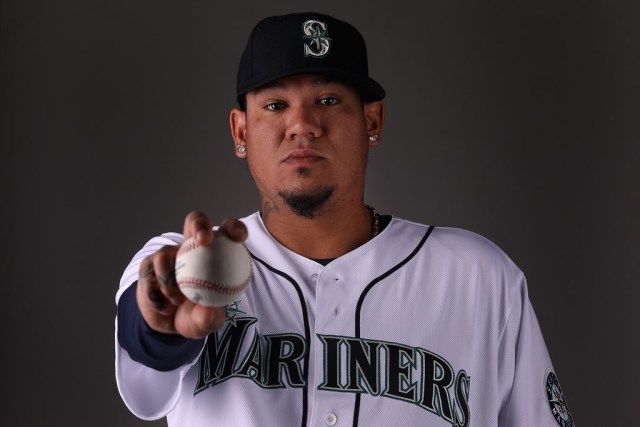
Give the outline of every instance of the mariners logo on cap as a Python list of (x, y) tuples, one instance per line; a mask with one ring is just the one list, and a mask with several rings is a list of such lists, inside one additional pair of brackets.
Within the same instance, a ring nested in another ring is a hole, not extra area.
[(325, 56), (329, 53), (331, 45), (331, 39), (327, 37), (327, 25), (323, 22), (315, 20), (306, 20), (303, 25), (304, 38), (309, 39), (311, 42), (304, 44), (304, 52), (305, 56), (310, 56), (320, 58)]
[(553, 371), (550, 369), (546, 371), (545, 378), (545, 390), (552, 415), (560, 427), (574, 427), (574, 422), (566, 401), (562, 392), (558, 378)]

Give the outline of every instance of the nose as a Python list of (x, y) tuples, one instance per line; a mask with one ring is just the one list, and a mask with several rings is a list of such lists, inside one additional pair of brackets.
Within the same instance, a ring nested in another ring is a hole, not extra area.
[(288, 111), (288, 117), (286, 135), (287, 140), (294, 140), (300, 138), (313, 138), (311, 139), (319, 138), (322, 134), (321, 120), (319, 116), (312, 107), (304, 105), (300, 105), (296, 106), (289, 106)]

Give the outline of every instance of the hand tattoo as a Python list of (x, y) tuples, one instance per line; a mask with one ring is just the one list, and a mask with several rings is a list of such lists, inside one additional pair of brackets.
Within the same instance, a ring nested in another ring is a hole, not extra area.
[(158, 281), (160, 285), (160, 286), (170, 288), (176, 288), (177, 286), (176, 280), (175, 277), (175, 269), (172, 269), (169, 273), (168, 277), (158, 276)]

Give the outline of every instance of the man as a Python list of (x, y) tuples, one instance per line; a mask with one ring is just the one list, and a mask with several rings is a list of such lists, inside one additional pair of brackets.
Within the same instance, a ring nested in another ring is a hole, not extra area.
[(194, 237), (203, 246), (215, 239), (209, 219), (198, 211), (187, 215), (182, 236), (171, 232), (151, 240), (134, 258), (124, 274), (117, 297), (116, 374), (120, 393), (130, 410), (143, 419), (168, 418), (170, 426), (305, 426), (309, 425), (412, 426), (538, 426), (573, 425), (529, 300), (523, 275), (507, 256), (485, 239), (463, 230), (433, 228), (380, 214), (363, 202), (368, 149), (379, 145), (384, 119), (383, 88), (368, 76), (365, 42), (355, 28), (326, 15), (308, 13), (266, 18), (252, 32), (239, 66), (237, 88), (239, 107), (231, 111), (230, 123), (237, 156), (246, 160), (261, 197), (260, 211), (246, 218), (222, 222), (219, 229), (234, 240), (245, 243), (253, 258), (253, 277), (244, 297), (224, 308), (209, 308), (187, 301), (176, 286), (173, 271), (177, 249), (183, 238)]

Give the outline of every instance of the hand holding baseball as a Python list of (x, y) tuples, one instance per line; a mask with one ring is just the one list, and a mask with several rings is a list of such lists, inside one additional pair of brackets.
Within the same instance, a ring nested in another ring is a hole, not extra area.
[[(196, 303), (186, 298), (179, 288), (176, 279), (175, 271), (176, 257), (180, 248), (179, 246), (166, 246), (153, 255), (146, 258), (141, 262), (137, 291), (137, 302), (144, 319), (153, 330), (164, 333), (176, 333), (188, 338), (198, 339), (206, 336), (223, 326), (225, 319), (225, 307), (211, 307)], [(217, 238), (214, 234), (210, 220), (201, 212), (192, 212), (186, 217), (183, 231), (185, 242), (191, 239), (198, 246), (211, 246)], [(233, 242), (242, 243), (247, 237), (247, 230), (245, 225), (237, 220), (225, 220), (220, 226), (216, 234), (223, 236)]]

